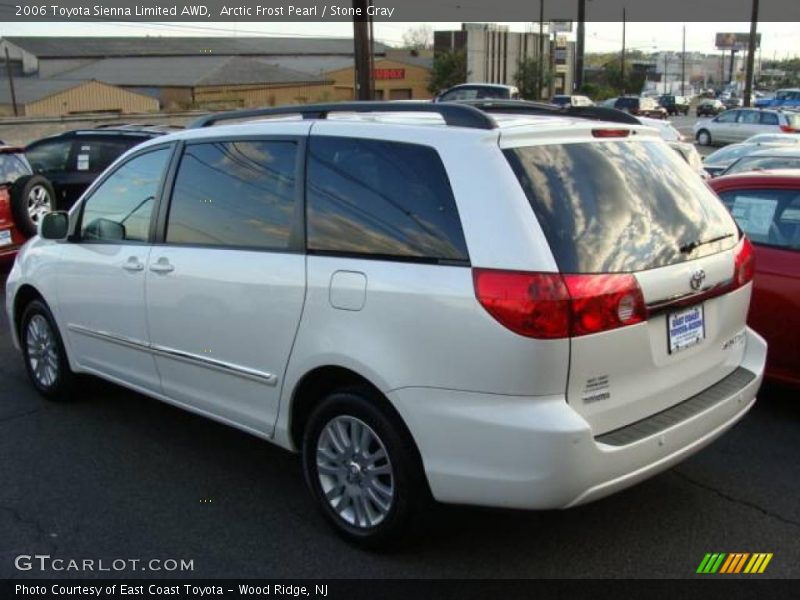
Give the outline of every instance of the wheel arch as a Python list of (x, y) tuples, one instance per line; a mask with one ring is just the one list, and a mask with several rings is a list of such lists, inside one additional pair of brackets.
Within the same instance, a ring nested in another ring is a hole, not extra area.
[(49, 305), (41, 292), (35, 287), (28, 283), (24, 283), (15, 292), (13, 303), (13, 325), (15, 331), (19, 336), (22, 316), (28, 304), (34, 300), (39, 300), (49, 307)]
[(304, 431), (309, 418), (317, 405), (328, 395), (337, 390), (362, 385), (371, 391), (370, 397), (384, 413), (393, 421), (400, 431), (412, 444), (414, 453), (421, 467), (422, 461), (418, 446), (408, 426), (398, 411), (378, 386), (364, 376), (352, 369), (337, 365), (326, 365), (313, 368), (299, 379), (291, 394), (288, 418), (288, 433), (289, 441), (295, 450), (301, 449)]

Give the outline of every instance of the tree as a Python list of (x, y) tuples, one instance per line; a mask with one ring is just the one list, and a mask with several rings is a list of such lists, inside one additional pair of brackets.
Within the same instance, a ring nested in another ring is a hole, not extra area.
[(645, 75), (643, 71), (636, 71), (630, 61), (626, 60), (625, 65), (625, 77), (623, 82), (619, 59), (618, 59), (607, 62), (603, 67), (604, 80), (608, 86), (615, 89), (618, 93), (639, 94), (644, 87)]
[(433, 30), (429, 25), (423, 24), (407, 29), (402, 35), (403, 43), (403, 48), (416, 51), (423, 50), (429, 50), (433, 48)]
[(466, 54), (463, 50), (453, 52), (444, 52), (435, 55), (430, 79), (428, 87), (429, 91), (434, 94), (453, 86), (465, 82), (467, 78), (467, 65)]
[(538, 99), (540, 86), (544, 88), (550, 88), (550, 72), (547, 64), (545, 64), (541, 74), (541, 83), (539, 80), (540, 75), (538, 59), (531, 57), (527, 57), (519, 60), (517, 64), (517, 68), (515, 76), (515, 84), (519, 89), (521, 97), (527, 99)]

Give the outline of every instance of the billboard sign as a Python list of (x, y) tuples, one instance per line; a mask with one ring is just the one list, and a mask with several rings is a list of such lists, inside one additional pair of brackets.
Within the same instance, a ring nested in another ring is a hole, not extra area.
[(559, 21), (550, 21), (550, 33), (568, 33), (572, 32), (572, 28), (573, 22), (570, 20), (563, 20)]
[[(716, 48), (720, 50), (731, 50), (740, 51), (748, 49), (749, 39), (749, 33), (735, 33), (730, 32), (726, 33), (716, 33)], [(761, 35), (759, 32), (756, 36), (756, 48), (760, 47)]]

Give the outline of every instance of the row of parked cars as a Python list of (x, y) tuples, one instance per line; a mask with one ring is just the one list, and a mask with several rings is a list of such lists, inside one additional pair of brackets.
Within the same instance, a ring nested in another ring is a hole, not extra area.
[(34, 234), (43, 215), (53, 210), (68, 210), (100, 173), (127, 150), (145, 141), (175, 131), (175, 127), (125, 124), (65, 132), (35, 141), (24, 147), (0, 145), (0, 258), (12, 256), (23, 241)]
[[(515, 99), (429, 103), (350, 103), (272, 108), (246, 114), (259, 119), (231, 126), (243, 113), (209, 115), (185, 131), (143, 141), (96, 179), (71, 211), (42, 215), (39, 236), (23, 247), (7, 280), (6, 310), (33, 387), (50, 400), (68, 399), (78, 373), (96, 375), (233, 426), (299, 453), (310, 493), (333, 529), (353, 543), (376, 547), (397, 541), (426, 513), (430, 501), (534, 509), (565, 508), (599, 499), (668, 468), (720, 436), (749, 411), (765, 372), (766, 342), (746, 324), (760, 244), (786, 243), (785, 253), (800, 247), (800, 192), (779, 181), (780, 195), (764, 182), (719, 188), (723, 202), (642, 117), (599, 107), (554, 107)], [(797, 376), (797, 349), (774, 372)], [(785, 310), (770, 292), (771, 305), (757, 310)]]

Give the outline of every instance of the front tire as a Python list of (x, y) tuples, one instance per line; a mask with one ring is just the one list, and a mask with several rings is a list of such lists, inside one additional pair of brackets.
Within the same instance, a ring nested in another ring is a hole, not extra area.
[(358, 386), (335, 392), (324, 399), (310, 417), (304, 433), (303, 446), (303, 465), (306, 482), (324, 517), (340, 535), (350, 542), (364, 547), (375, 548), (387, 547), (401, 541), (413, 519), (427, 500), (427, 492), (420, 462), (414, 450), (415, 446), (397, 417), (380, 408), (379, 401), (369, 388)]
[(696, 139), (699, 145), (704, 146), (711, 146), (712, 140), (709, 130), (702, 129), (696, 134)]
[(71, 398), (74, 380), (74, 375), (69, 366), (62, 339), (49, 308), (41, 300), (34, 300), (28, 304), (23, 313), (20, 325), (20, 342), (28, 375), (34, 386), (41, 395), (50, 400), (67, 400)]

